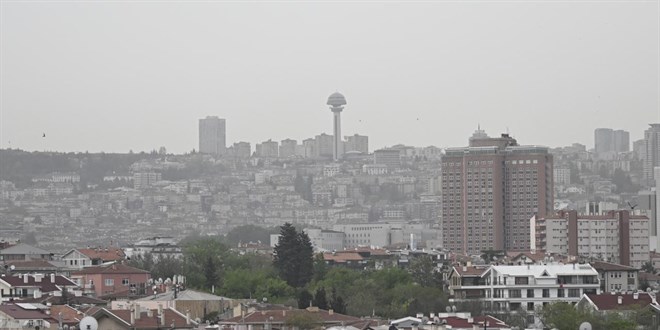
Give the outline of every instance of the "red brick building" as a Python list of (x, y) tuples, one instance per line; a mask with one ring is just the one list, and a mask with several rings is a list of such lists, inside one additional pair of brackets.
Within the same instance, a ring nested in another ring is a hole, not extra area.
[(553, 159), (547, 147), (518, 145), (517, 141), (506, 133), (497, 138), (489, 138), (483, 130), (479, 130), (470, 138), (468, 147), (446, 149), (446, 153), (442, 160), (442, 216), (443, 246), (455, 253), (470, 254), (480, 254), (482, 250), (530, 251), (530, 218), (535, 215), (542, 216), (553, 211), (554, 206), (553, 193)]

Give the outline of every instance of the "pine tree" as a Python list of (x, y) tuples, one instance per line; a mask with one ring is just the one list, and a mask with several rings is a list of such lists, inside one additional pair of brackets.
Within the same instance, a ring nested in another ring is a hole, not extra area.
[(313, 256), (313, 248), (309, 237), (303, 232), (298, 233), (291, 224), (287, 223), (280, 228), (280, 236), (279, 241), (274, 250), (274, 265), (282, 279), (287, 282), (290, 286), (299, 288), (305, 286), (312, 278), (314, 273)]
[(332, 296), (330, 302), (330, 308), (332, 308), (334, 312), (341, 314), (345, 314), (346, 313), (346, 309), (347, 307), (345, 302), (342, 297), (337, 294), (336, 290), (337, 289), (333, 287), (331, 293), (332, 291)]
[(319, 287), (316, 291), (314, 298), (314, 305), (320, 309), (328, 310), (328, 304), (324, 287)]

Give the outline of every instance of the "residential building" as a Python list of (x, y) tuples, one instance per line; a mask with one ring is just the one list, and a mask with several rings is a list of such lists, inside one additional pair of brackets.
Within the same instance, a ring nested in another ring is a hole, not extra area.
[(109, 262), (115, 262), (123, 260), (127, 257), (121, 248), (109, 247), (98, 247), (96, 248), (73, 249), (64, 254), (61, 259), (64, 263), (65, 267), (72, 269), (81, 269), (87, 267), (100, 265)]
[(0, 276), (0, 298), (3, 302), (15, 299), (32, 298), (39, 298), (43, 294), (54, 294), (62, 291), (62, 288), (67, 287), (67, 290), (72, 291), (78, 287), (76, 283), (64, 276), (52, 274), (17, 274), (9, 276)]
[(553, 176), (554, 184), (557, 185), (567, 185), (571, 184), (571, 172), (570, 168), (562, 167), (555, 167), (553, 170)]
[(639, 287), (639, 269), (633, 267), (612, 263), (600, 261), (589, 262), (591, 266), (598, 271), (599, 275), (602, 292), (629, 292), (636, 291)]
[(660, 166), (660, 123), (656, 123), (654, 124), (650, 124), (650, 128), (644, 132), (644, 146), (643, 150), (644, 154), (643, 165), (643, 178), (648, 186), (654, 186), (654, 167)]
[(229, 298), (190, 289), (181, 290), (174, 287), (163, 292), (130, 301), (126, 300), (118, 300), (111, 303), (112, 309), (119, 310), (125, 310), (138, 305), (144, 310), (152, 310), (157, 309), (160, 307), (166, 309), (171, 308), (183, 313), (189, 312), (192, 319), (203, 319), (208, 313), (228, 311), (240, 302)]
[(645, 216), (631, 215), (626, 209), (622, 211), (612, 211), (603, 215), (580, 215), (575, 211), (561, 211), (555, 215), (550, 215), (543, 218), (533, 218), (530, 236), (535, 243), (537, 251), (564, 254), (572, 256), (601, 260), (639, 268), (649, 260), (649, 219)]
[(325, 133), (316, 136), (313, 149), (315, 154), (314, 157), (319, 158), (325, 158), (332, 159), (333, 156), (334, 144), (335, 143), (333, 135), (329, 135)]
[(114, 264), (100, 266), (88, 267), (71, 274), (71, 278), (84, 290), (85, 294), (91, 294), (100, 297), (111, 294), (144, 295), (147, 291), (147, 284), (151, 276), (149, 272), (119, 263), (112, 263)]
[(345, 326), (354, 323), (362, 322), (361, 318), (336, 313), (331, 310), (322, 310), (317, 307), (309, 307), (306, 309), (299, 309), (265, 310), (252, 312), (245, 315), (238, 316), (221, 321), (218, 323), (223, 329), (240, 330), (249, 330), (288, 329), (287, 320), (293, 317), (303, 315), (307, 318), (314, 319), (318, 319), (323, 328), (329, 328), (333, 326)]
[(273, 141), (269, 139), (269, 140), (256, 145), (255, 147), (256, 155), (259, 157), (269, 157), (274, 158), (278, 157), (278, 143), (277, 141)]
[(356, 151), (364, 154), (368, 154), (368, 137), (356, 134), (350, 136), (345, 136), (344, 148), (346, 152)]
[(172, 237), (153, 237), (140, 240), (131, 246), (126, 248), (126, 256), (130, 258), (143, 257), (147, 254), (150, 254), (153, 258), (156, 261), (162, 258), (181, 258), (183, 255), (181, 247), (177, 245), (176, 240)]
[(290, 158), (296, 156), (296, 153), (297, 141), (292, 139), (285, 139), (280, 142), (279, 153), (279, 157), (284, 158)]
[(374, 164), (379, 165), (385, 165), (389, 168), (401, 168), (401, 160), (400, 151), (395, 149), (380, 149), (374, 151), (373, 155), (374, 159)]
[(442, 218), (443, 246), (455, 253), (470, 254), (478, 254), (485, 249), (516, 251), (529, 251), (531, 246), (529, 235), (531, 216), (542, 216), (553, 211), (554, 206), (553, 193), (553, 158), (546, 147), (534, 146), (520, 146), (515, 139), (504, 133), (498, 138), (490, 138), (479, 129), (470, 139), (468, 147), (456, 148), (448, 148), (442, 159)]
[(252, 154), (251, 150), (251, 146), (249, 142), (237, 142), (233, 144), (232, 148), (233, 156), (237, 158), (244, 159), (250, 158)]
[(545, 265), (493, 265), (481, 267), (471, 266), (454, 266), (448, 277), (449, 285), (450, 303), (477, 301), (483, 303), (492, 310), (504, 312), (522, 310), (528, 313), (527, 320), (529, 325), (540, 326), (540, 321), (535, 315), (534, 311), (546, 305), (559, 300), (577, 304), (583, 294), (600, 294), (600, 285), (597, 271), (591, 266), (587, 264), (547, 264)]
[(364, 164), (362, 168), (362, 172), (368, 175), (383, 175), (388, 173), (388, 166), (384, 164)]
[(48, 251), (23, 243), (20, 243), (0, 250), (0, 259), (4, 264), (8, 264), (12, 261), (23, 260), (53, 260), (53, 254)]
[(137, 172), (133, 174), (133, 183), (135, 189), (145, 189), (150, 187), (156, 183), (156, 182), (161, 181), (162, 176), (161, 173), (155, 172)]
[(167, 308), (149, 309), (145, 310), (138, 305), (134, 305), (131, 309), (118, 309), (114, 310), (102, 308), (89, 311), (88, 314), (96, 319), (99, 326), (99, 330), (105, 329), (122, 330), (145, 329), (193, 329), (197, 328), (199, 324), (190, 317), (190, 314), (183, 314), (172, 308)]
[(613, 147), (614, 151), (618, 152), (618, 153), (631, 151), (630, 150), (630, 140), (629, 133), (628, 131), (620, 130), (615, 130), (613, 133)]
[(216, 116), (208, 116), (204, 119), (199, 119), (199, 152), (216, 155), (221, 155), (225, 153), (226, 143), (226, 123), (225, 119), (221, 119)]
[[(641, 309), (646, 308), (652, 308), (656, 313), (660, 312), (660, 306), (657, 301), (654, 293), (640, 292), (634, 292), (632, 293), (622, 293), (612, 294), (608, 293), (596, 294), (591, 293), (584, 295), (577, 305), (578, 308), (582, 308), (596, 314), (597, 316), (604, 317), (611, 313), (615, 313), (619, 315), (627, 316), (637, 312)], [(647, 320), (652, 323), (654, 320)]]
[(0, 307), (0, 329), (7, 329), (11, 330), (16, 329), (49, 329), (58, 324), (58, 321), (42, 307), (29, 304), (2, 304)]

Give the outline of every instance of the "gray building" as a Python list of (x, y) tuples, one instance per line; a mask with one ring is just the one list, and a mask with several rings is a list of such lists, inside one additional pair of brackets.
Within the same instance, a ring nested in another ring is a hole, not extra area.
[(208, 116), (205, 118), (199, 120), (199, 152), (218, 155), (224, 154), (226, 147), (226, 124), (225, 119), (218, 118), (217, 116)]
[(644, 136), (644, 146), (643, 173), (643, 177), (646, 184), (650, 186), (654, 185), (654, 173), (653, 171), (654, 167), (660, 166), (660, 123), (653, 124), (650, 124), (650, 128), (645, 131)]

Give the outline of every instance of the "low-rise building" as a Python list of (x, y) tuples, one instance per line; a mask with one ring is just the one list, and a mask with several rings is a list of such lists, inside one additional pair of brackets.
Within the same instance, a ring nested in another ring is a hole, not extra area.
[(85, 294), (90, 294), (99, 297), (111, 294), (115, 294), (124, 293), (129, 296), (137, 296), (144, 295), (147, 291), (147, 284), (151, 276), (149, 272), (119, 263), (114, 263), (107, 265), (88, 267), (71, 274), (71, 278), (84, 290)]
[(600, 285), (597, 271), (588, 264), (549, 264), (547, 265), (518, 265), (514, 266), (500, 265), (494, 265), (478, 267), (474, 266), (457, 266), (452, 269), (448, 278), (449, 282), (450, 302), (463, 302), (470, 301), (481, 302), (494, 311), (528, 311), (527, 321), (530, 325), (539, 326), (541, 321), (534, 314), (535, 310), (555, 301), (562, 301), (577, 303), (581, 298), (583, 294), (600, 294)]
[(598, 271), (599, 275), (602, 292), (629, 292), (636, 291), (639, 287), (639, 280), (638, 278), (639, 270), (633, 267), (617, 264), (597, 261), (589, 263)]

